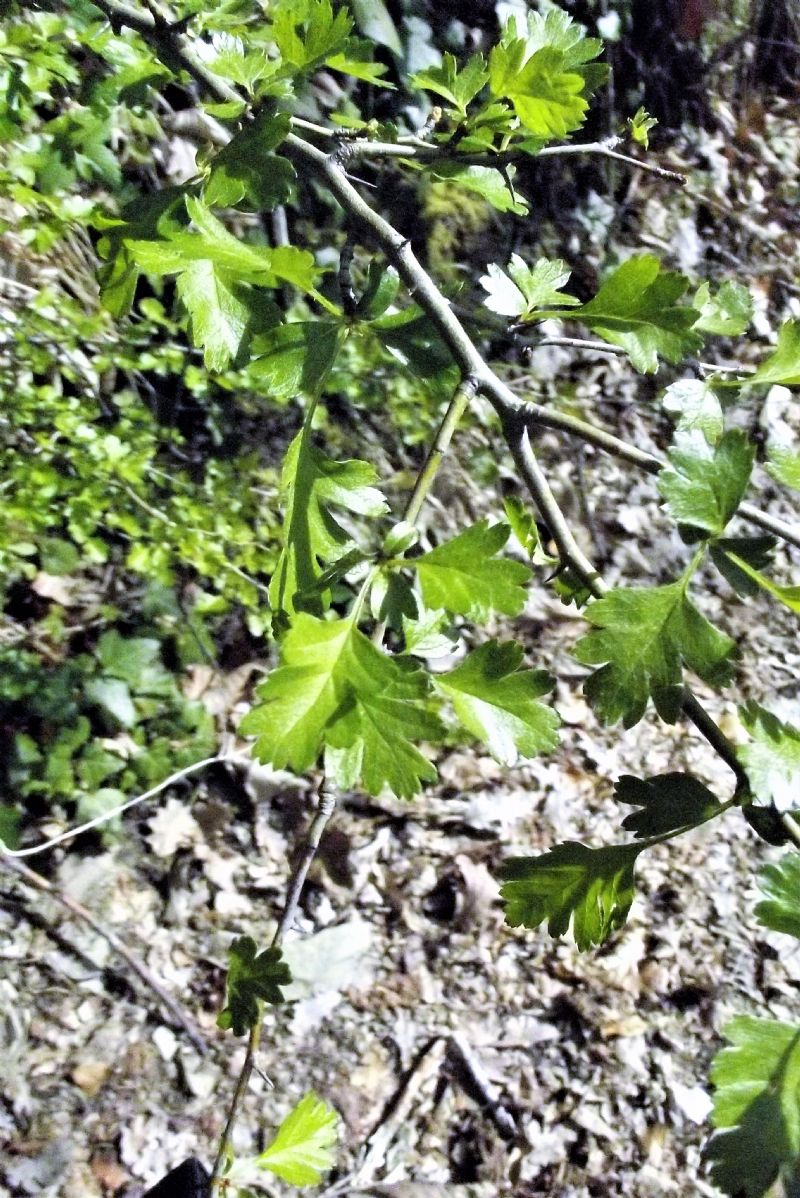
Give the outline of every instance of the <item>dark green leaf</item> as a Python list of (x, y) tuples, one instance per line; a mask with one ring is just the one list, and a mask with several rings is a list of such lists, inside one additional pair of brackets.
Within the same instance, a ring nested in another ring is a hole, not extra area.
[(281, 987), (289, 985), (292, 980), (289, 968), (282, 956), (281, 949), (275, 946), (258, 953), (255, 941), (250, 936), (241, 936), (233, 942), (229, 950), (229, 963), (226, 992), (227, 1004), (220, 1014), (217, 1021), (219, 1027), (233, 1030), (234, 1035), (243, 1035), (260, 1020), (260, 1001), (278, 1005), (284, 1001)]
[(710, 555), (714, 563), (737, 594), (743, 597), (751, 597), (759, 593), (760, 588), (757, 582), (735, 564), (735, 559), (743, 560), (756, 571), (760, 571), (769, 565), (777, 542), (774, 536), (763, 536), (759, 537), (736, 537), (722, 538), (710, 544)]
[(622, 821), (622, 827), (632, 832), (640, 839), (672, 832), (685, 827), (696, 826), (712, 818), (722, 810), (720, 803), (707, 787), (690, 775), (675, 772), (643, 779), (628, 775), (622, 776), (615, 785), (616, 798), (626, 804), (639, 807), (639, 811), (629, 815)]
[(513, 926), (535, 928), (546, 919), (551, 936), (565, 935), (572, 921), (574, 939), (580, 951), (602, 943), (625, 923), (635, 892), (634, 866), (642, 845), (626, 845), (592, 849), (576, 842), (567, 842), (540, 856), (510, 859), (504, 867), (502, 894), (506, 904), (507, 921)]

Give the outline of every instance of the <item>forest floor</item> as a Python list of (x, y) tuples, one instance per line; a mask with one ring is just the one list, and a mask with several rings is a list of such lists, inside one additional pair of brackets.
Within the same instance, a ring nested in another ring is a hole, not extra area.
[[(622, 839), (614, 779), (686, 768), (727, 798), (732, 778), (702, 739), (650, 717), (630, 732), (599, 727), (581, 695), (583, 672), (568, 655), (582, 621), (541, 587), (516, 625), (532, 664), (548, 668), (559, 680), (555, 701), (565, 724), (558, 752), (509, 772), (473, 748), (448, 752), (440, 758), (440, 783), (413, 804), (344, 795), (321, 848), (287, 952), (295, 976), (289, 1005), (268, 1017), (258, 1065), (235, 1136), (238, 1149), (251, 1152), (309, 1087), (339, 1109), (344, 1123), (337, 1170), (319, 1193), (434, 1198), (436, 1194), (568, 1198), (715, 1194), (700, 1163), (710, 1107), (708, 1072), (725, 1021), (739, 1010), (797, 1020), (800, 950), (756, 925), (753, 915), (755, 866), (779, 852), (761, 843), (736, 812), (640, 859), (637, 896), (627, 925), (602, 950), (579, 955), (570, 942), (504, 925), (495, 878), (505, 856), (540, 852), (567, 838), (600, 846)], [(290, 861), (306, 829), (314, 798), (306, 782), (251, 764), (212, 769), (125, 818), (124, 829), (88, 851), (58, 850), (46, 860), (47, 877), (119, 937), (178, 1002), (195, 1033), (191, 1036), (102, 936), (21, 879), (4, 875), (0, 905), (0, 1080), (0, 1195), (52, 1198), (135, 1198), (190, 1154), (210, 1163), (244, 1048), (216, 1027), (230, 938), (244, 932), (265, 943), (281, 908)], [(686, 550), (665, 527), (653, 485), (590, 452), (560, 462), (549, 439), (542, 445), (563, 499), (591, 518), (588, 544), (612, 581), (669, 572)], [(741, 603), (711, 578), (704, 609), (742, 643), (743, 659), (735, 698), (768, 700), (780, 716), (800, 722), (800, 662), (795, 619), (764, 598)], [(665, 440), (649, 433), (630, 373), (613, 358), (581, 362), (580, 385), (607, 426), (646, 448)], [(207, 702), (223, 732), (235, 728), (264, 662), (250, 662), (222, 678), (200, 665), (185, 679), (186, 692)], [(697, 690), (733, 740), (742, 733), (732, 698)], [(527, 376), (546, 380), (571, 367), (557, 350), (539, 350)], [(763, 474), (761, 504), (787, 519), (798, 515)], [(669, 243), (677, 227), (650, 215), (651, 241)], [(684, 224), (685, 253), (697, 248)], [(764, 263), (774, 251), (757, 242)]]

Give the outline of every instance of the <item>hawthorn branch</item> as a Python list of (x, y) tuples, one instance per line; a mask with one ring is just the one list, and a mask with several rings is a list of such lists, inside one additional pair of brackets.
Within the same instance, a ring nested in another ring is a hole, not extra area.
[[(347, 177), (344, 165), (347, 147), (341, 147), (337, 156), (331, 157), (291, 133), (285, 143), (314, 174), (321, 176), (350, 217), (371, 233), (442, 337), (465, 376), (473, 378), (479, 391), (485, 395), (498, 415), (526, 485), (558, 545), (564, 564), (572, 567), (594, 596), (599, 597), (605, 592), (605, 584), (575, 540), (546, 478), (539, 465), (527, 434), (520, 434), (520, 404), (513, 392), (487, 364), (442, 293), (415, 257), (410, 242), (365, 201)], [(739, 783), (743, 772), (733, 746), (698, 701), (687, 689), (683, 706), (684, 713), (733, 771)]]
[[(684, 186), (687, 180), (683, 174), (621, 152), (615, 148), (621, 142), (618, 138), (588, 143), (574, 143), (545, 147), (534, 154), (521, 150), (510, 150), (497, 152), (463, 153), (455, 146), (428, 143), (415, 135), (395, 142), (382, 142), (358, 137), (346, 139), (348, 154), (354, 158), (367, 159), (374, 158), (412, 160), (429, 163), (454, 162), (465, 166), (476, 165), (499, 169), (525, 161), (530, 162), (535, 159), (569, 156), (594, 156), (618, 161), (633, 169), (642, 171)], [(293, 125), (306, 132), (332, 140), (343, 141), (342, 132), (293, 117)]]

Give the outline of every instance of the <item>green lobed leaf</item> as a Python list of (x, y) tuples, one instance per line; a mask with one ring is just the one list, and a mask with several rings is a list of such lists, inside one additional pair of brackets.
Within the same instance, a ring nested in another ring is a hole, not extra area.
[(497, 557), (510, 535), (510, 527), (503, 523), (490, 526), (486, 520), (481, 520), (451, 540), (416, 558), (403, 563), (417, 571), (426, 608), (439, 608), (480, 621), (484, 621), (493, 610), (509, 615), (519, 615), (526, 602), (526, 585), (532, 576), (530, 569), (519, 562)]
[(282, 1122), (273, 1140), (254, 1162), (259, 1168), (268, 1170), (288, 1183), (298, 1186), (319, 1184), (323, 1174), (332, 1168), (335, 1160), (334, 1150), (338, 1139), (339, 1116), (336, 1111), (324, 1103), (313, 1091), (306, 1094)]
[(547, 554), (543, 546), (535, 518), (523, 502), (516, 496), (509, 496), (504, 499), (504, 511), (512, 531), (524, 552), (529, 555), (534, 565), (551, 567), (558, 566), (559, 559)]
[(284, 63), (300, 69), (307, 69), (319, 64), (327, 57), (344, 51), (353, 26), (352, 18), (346, 8), (339, 9), (335, 14), (330, 0), (278, 0), (271, 6), (272, 24), (272, 35)]
[(733, 1198), (762, 1198), (779, 1177), (794, 1175), (800, 1151), (800, 1027), (769, 1019), (738, 1015), (721, 1030), (731, 1046), (718, 1053), (713, 1062), (711, 1077), (716, 1090), (712, 1118), (716, 1131), (704, 1155), (710, 1163), (713, 1183)]
[(687, 774), (673, 772), (644, 779), (629, 775), (621, 776), (615, 784), (615, 797), (623, 803), (640, 808), (640, 810), (627, 816), (622, 823), (623, 828), (634, 833), (638, 839), (658, 836), (684, 828), (700, 825), (721, 812), (723, 808), (712, 792), (696, 778)]
[(715, 446), (710, 445), (700, 430), (677, 434), (669, 453), (670, 465), (663, 468), (658, 477), (658, 488), (671, 517), (677, 522), (700, 530), (712, 536), (721, 535), (743, 498), (749, 482), (755, 455), (754, 449), (741, 430), (733, 429), (725, 433)]
[(444, 99), (455, 109), (462, 118), (466, 117), (468, 104), (474, 99), (487, 83), (489, 75), (485, 60), (482, 54), (474, 54), (459, 70), (455, 57), (447, 51), (443, 56), (441, 66), (429, 66), (411, 76), (411, 84), (420, 89), (430, 91)]
[[(270, 601), (274, 612), (290, 613), (295, 610), (295, 600), (298, 593), (307, 597), (314, 593), (323, 568), (348, 554), (353, 548), (352, 538), (337, 519), (336, 510), (358, 516), (378, 517), (387, 510), (386, 502), (376, 486), (377, 473), (370, 464), (356, 459), (336, 462), (313, 444), (309, 430), (305, 427), (293, 440), (284, 460), (281, 484), (285, 507), (284, 526), (284, 548), (270, 584)], [(310, 605), (320, 611), (323, 607), (321, 597)]]
[(210, 260), (190, 261), (177, 277), (176, 290), (190, 318), (190, 331), (193, 343), (202, 348), (206, 368), (213, 371), (223, 371), (239, 356), (251, 323), (251, 312), (244, 289), (237, 287), (231, 272), (221, 270)]
[(751, 322), (754, 308), (752, 295), (747, 288), (733, 281), (726, 281), (720, 287), (716, 294), (712, 296), (709, 283), (705, 282), (699, 287), (692, 301), (692, 306), (700, 313), (694, 326), (697, 330), (716, 335), (737, 336), (745, 332)]
[(295, 172), (290, 162), (272, 152), (283, 141), (290, 130), (290, 119), (287, 113), (266, 109), (247, 125), (225, 146), (217, 152), (210, 165), (209, 177), (204, 189), (204, 203), (209, 206), (236, 206), (246, 199), (255, 211), (270, 211), (279, 204), (285, 203), (292, 194)]
[(334, 363), (340, 345), (340, 326), (334, 321), (301, 321), (281, 325), (270, 329), (255, 340), (252, 349), (256, 356), (249, 368), (249, 373), (266, 387), (274, 400), (284, 402), (303, 394), (314, 396)]
[(683, 579), (671, 584), (650, 588), (618, 588), (587, 606), (584, 617), (596, 627), (575, 645), (575, 658), (586, 665), (603, 665), (586, 680), (585, 692), (601, 720), (612, 725), (621, 718), (626, 729), (635, 725), (643, 715), (651, 697), (660, 717), (671, 724), (678, 719), (683, 698), (682, 664), (687, 666), (705, 681), (717, 687), (730, 680), (736, 645), (730, 638), (714, 628), (689, 599)]
[(552, 750), (558, 743), (559, 717), (553, 709), (540, 702), (541, 697), (552, 690), (553, 680), (546, 672), (520, 668), (523, 656), (522, 647), (514, 642), (490, 641), (480, 646), (452, 671), (434, 676), (434, 684), (452, 703), (456, 715), (463, 726), (486, 745), (494, 758), (503, 765), (514, 766), (520, 757), (530, 758)]
[(571, 923), (576, 946), (581, 952), (606, 940), (625, 923), (635, 892), (634, 870), (636, 859), (643, 846), (635, 845), (612, 846), (594, 849), (577, 842), (567, 842), (540, 856), (511, 859), (504, 865), (502, 895), (506, 903), (506, 918), (511, 925), (535, 928), (546, 919), (551, 936), (565, 935)]
[(767, 469), (774, 479), (780, 483), (795, 490), (800, 490), (800, 452), (778, 445), (769, 445), (767, 449), (768, 464)]
[(529, 212), (527, 202), (513, 187), (512, 179), (514, 172), (514, 167), (506, 168), (505, 174), (499, 170), (488, 166), (462, 164), (455, 161), (442, 161), (429, 168), (430, 175), (436, 179), (449, 180), (468, 190), (480, 195), (499, 212), (512, 212), (518, 215), (525, 215)]
[(606, 67), (587, 65), (601, 52), (602, 44), (598, 39), (586, 38), (582, 27), (561, 10), (552, 7), (545, 14), (528, 13), (528, 31), (519, 37), (514, 19), (506, 26), (501, 42), (492, 49), (489, 60), (489, 84), (494, 97), (509, 99), (520, 122), (527, 131), (543, 141), (564, 137), (581, 126), (588, 108), (588, 96), (607, 74)]
[(624, 348), (636, 369), (646, 374), (657, 370), (659, 356), (671, 363), (676, 363), (702, 346), (703, 339), (694, 327), (699, 315), (694, 308), (676, 303), (688, 287), (688, 278), (675, 272), (662, 271), (660, 261), (654, 255), (646, 254), (627, 259), (608, 276), (594, 298), (570, 315), (586, 324), (603, 339)]
[(292, 980), (289, 967), (283, 959), (280, 947), (274, 946), (258, 953), (255, 941), (250, 936), (242, 936), (233, 941), (229, 950), (229, 964), (226, 985), (227, 1002), (217, 1019), (218, 1026), (223, 1029), (231, 1029), (235, 1035), (243, 1035), (258, 1022), (261, 1016), (259, 1005), (261, 1001), (277, 1005), (285, 1001), (280, 987), (289, 985)]
[(772, 713), (752, 701), (739, 709), (740, 717), (752, 739), (737, 748), (737, 755), (745, 769), (752, 793), (756, 801), (762, 804), (772, 803), (780, 812), (787, 812), (800, 807), (800, 729), (782, 721)]
[(563, 307), (580, 304), (576, 298), (563, 294), (562, 289), (569, 280), (571, 273), (562, 260), (539, 259), (531, 269), (519, 255), (513, 254), (505, 272), (494, 262), (487, 267), (487, 273), (479, 280), (488, 294), (485, 306), (496, 313), (525, 319), (537, 309), (559, 305)]
[(664, 408), (672, 415), (677, 417), (677, 431), (682, 432), (701, 431), (710, 444), (716, 444), (722, 434), (724, 426), (722, 406), (719, 398), (711, 382), (697, 379), (681, 379), (667, 387), (662, 400)]
[(783, 856), (777, 863), (766, 865), (758, 872), (759, 888), (765, 897), (755, 906), (755, 915), (762, 925), (773, 930), (800, 938), (800, 853), (792, 851)]
[(800, 385), (800, 321), (790, 320), (783, 324), (779, 332), (776, 350), (758, 368), (754, 374), (748, 376), (744, 381), (748, 386), (770, 384), (792, 387)]
[(399, 797), (414, 797), (423, 782), (435, 779), (435, 769), (411, 741), (440, 741), (444, 728), (429, 707), (430, 684), (426, 673), (408, 658), (384, 654), (353, 626), (353, 619), (324, 621), (302, 612), (294, 618), (282, 644), (281, 665), (270, 674), (258, 692), (260, 702), (239, 725), (243, 735), (256, 735), (255, 755), (277, 768), (288, 766), (300, 774), (314, 765), (323, 746), (351, 751), (349, 768), (361, 778), (369, 794), (378, 794), (385, 784)]

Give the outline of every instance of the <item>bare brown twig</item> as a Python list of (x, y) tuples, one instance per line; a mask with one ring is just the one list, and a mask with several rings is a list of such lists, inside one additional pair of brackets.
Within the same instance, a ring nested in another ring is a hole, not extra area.
[(7, 857), (0, 859), (5, 867), (25, 883), (46, 894), (102, 937), (156, 996), (169, 1013), (174, 1021), (185, 1033), (198, 1052), (205, 1055), (208, 1047), (199, 1030), (174, 997), (169, 993), (140, 959), (136, 957), (116, 933), (103, 925), (99, 919), (81, 903), (64, 892), (47, 879), (19, 861)]

